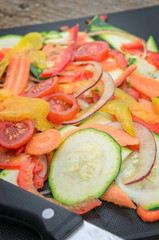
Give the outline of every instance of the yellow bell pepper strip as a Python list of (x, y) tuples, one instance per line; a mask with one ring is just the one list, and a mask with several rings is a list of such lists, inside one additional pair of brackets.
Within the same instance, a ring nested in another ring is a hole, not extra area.
[(18, 96), (11, 96), (2, 102), (0, 106), (2, 110), (0, 112), (0, 120), (4, 120), (19, 121), (27, 118), (33, 120), (35, 126), (38, 131), (44, 131), (49, 129), (53, 127), (53, 124), (51, 123), (47, 120), (47, 116), (49, 112), (49, 104), (45, 101), (39, 98), (30, 98)]
[(118, 88), (116, 88), (115, 91), (115, 95), (114, 95), (116, 99), (119, 99), (125, 101), (128, 105), (131, 113), (136, 116), (146, 121), (147, 122), (154, 124), (159, 123), (159, 116), (157, 114), (150, 112), (145, 109), (132, 97), (126, 93), (122, 90)]
[(22, 38), (17, 45), (10, 50), (5, 56), (0, 63), (0, 77), (2, 76), (6, 69), (9, 63), (9, 59), (16, 54), (22, 52), (32, 49), (41, 49), (42, 45), (42, 37), (40, 33), (34, 32), (33, 33), (29, 33)]
[(123, 129), (124, 130), (129, 134), (133, 136), (135, 135), (135, 132), (133, 124), (131, 115), (128, 104), (125, 102), (121, 100), (113, 100), (108, 102), (107, 102), (101, 110), (101, 111), (108, 112), (115, 115), (118, 120), (120, 124)]
[(0, 102), (4, 101), (4, 100), (10, 96), (14, 95), (13, 94), (12, 91), (5, 89), (0, 89)]
[(155, 112), (158, 114), (159, 114), (159, 98), (153, 98), (151, 99), (152, 101), (153, 107)]

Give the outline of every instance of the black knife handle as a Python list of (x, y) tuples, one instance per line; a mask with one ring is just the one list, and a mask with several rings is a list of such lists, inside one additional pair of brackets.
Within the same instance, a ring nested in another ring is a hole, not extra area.
[(67, 237), (82, 224), (83, 220), (82, 217), (70, 211), (44, 199), (26, 191), (12, 184), (0, 179), (0, 215), (1, 215), (19, 220), (28, 224), (35, 228), (41, 235), (42, 239), (46, 240), (59, 240), (64, 239)]

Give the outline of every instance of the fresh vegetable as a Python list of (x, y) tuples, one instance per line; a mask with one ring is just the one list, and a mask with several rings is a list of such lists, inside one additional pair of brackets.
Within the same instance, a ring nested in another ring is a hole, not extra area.
[[(65, 140), (54, 154), (49, 176), (49, 184), (53, 195), (56, 200), (64, 204), (71, 205), (84, 200), (93, 195), (96, 198), (100, 197), (114, 179), (118, 173), (120, 168), (121, 160), (121, 151), (120, 147), (114, 139), (110, 137), (107, 133), (93, 129), (89, 128), (89, 129), (80, 130), (72, 134)], [(96, 187), (94, 187), (94, 180), (96, 180)], [(107, 160), (111, 158), (111, 165), (109, 160)]]
[(0, 144), (4, 147), (14, 149), (19, 147), (25, 144), (29, 141), (32, 136), (34, 132), (34, 124), (32, 120), (26, 119), (22, 121), (15, 121), (17, 122), (11, 121), (0, 121)]
[(73, 96), (61, 93), (52, 93), (54, 94), (47, 95), (43, 97), (44, 100), (49, 103), (49, 112), (47, 116), (48, 120), (51, 122), (58, 124), (60, 124), (66, 121), (72, 120), (77, 114), (79, 111), (79, 106), (77, 100)]
[(39, 133), (35, 134), (31, 139), (26, 145), (26, 149), (25, 147), (27, 153), (33, 155), (41, 155), (50, 152), (58, 147), (59, 144), (61, 140), (61, 136), (60, 132), (54, 129), (49, 129), (49, 130)]
[(5, 80), (3, 88), (6, 89), (11, 90), (14, 95), (18, 95), (23, 92), (23, 91), (26, 87), (28, 83), (29, 76), (30, 70), (30, 58), (26, 57), (12, 57), (11, 59), (10, 57), (9, 65), (7, 71)]
[(22, 36), (21, 35), (17, 35), (10, 34), (3, 36), (0, 37), (0, 50), (4, 48), (12, 48), (21, 40)]
[(106, 42), (102, 41), (94, 41), (96, 42), (92, 42), (86, 43), (80, 46), (77, 50), (75, 54), (75, 60), (78, 61), (101, 61), (105, 60), (108, 56), (109, 45)]

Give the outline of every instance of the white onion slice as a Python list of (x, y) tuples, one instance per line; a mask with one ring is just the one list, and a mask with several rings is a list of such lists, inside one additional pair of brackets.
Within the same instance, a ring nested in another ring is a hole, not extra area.
[(103, 81), (104, 85), (103, 93), (101, 97), (98, 102), (81, 111), (77, 116), (77, 117), (70, 121), (64, 122), (63, 121), (62, 125), (72, 124), (76, 124), (88, 118), (103, 107), (109, 100), (113, 97), (115, 88), (114, 86), (114, 82), (112, 78), (109, 73), (105, 72), (103, 72), (101, 79)]
[(90, 64), (94, 66), (88, 69), (93, 72), (93, 74), (92, 78), (88, 79), (87, 82), (74, 93), (73, 95), (76, 99), (78, 97), (83, 93), (94, 86), (100, 79), (102, 75), (103, 70), (102, 69), (101, 65), (97, 62), (93, 61), (82, 61), (78, 62), (74, 62), (73, 64), (76, 65), (83, 65)]
[[(135, 136), (139, 138), (140, 142), (139, 150), (140, 156), (137, 169), (135, 173), (134, 173), (128, 177), (123, 178), (122, 180), (125, 185), (128, 185), (139, 182), (145, 178), (150, 174), (152, 168), (153, 168), (156, 158), (156, 154), (157, 148), (155, 139), (151, 131), (146, 127), (140, 123), (136, 122), (133, 122), (135, 131)], [(117, 122), (108, 123), (108, 125), (110, 125), (116, 128), (120, 129), (121, 127), (119, 123)]]
[(89, 37), (90, 36), (91, 37), (103, 34), (114, 34), (124, 37), (128, 38), (133, 41), (138, 40), (140, 40), (141, 41), (143, 45), (143, 49), (144, 49), (141, 57), (144, 59), (145, 57), (146, 59), (147, 51), (147, 47), (143, 39), (141, 39), (138, 37), (134, 35), (124, 31), (109, 29), (102, 29), (104, 30), (99, 30), (87, 33)]
[(85, 100), (84, 100), (80, 98), (77, 98), (78, 103), (80, 107), (81, 110), (82, 108), (82, 110), (90, 106), (89, 105)]
[(37, 157), (41, 160), (40, 161), (43, 166), (43, 170), (37, 174), (42, 178), (45, 178), (46, 175), (48, 170), (48, 163), (47, 158), (45, 154), (41, 155), (40, 155)]

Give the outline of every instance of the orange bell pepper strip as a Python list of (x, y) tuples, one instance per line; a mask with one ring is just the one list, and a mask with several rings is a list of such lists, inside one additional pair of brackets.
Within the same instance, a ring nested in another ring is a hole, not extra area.
[(147, 122), (154, 124), (159, 123), (159, 117), (158, 115), (148, 111), (144, 108), (132, 97), (120, 89), (116, 87), (114, 96), (117, 100), (118, 99), (125, 101), (128, 105), (131, 113), (136, 116), (146, 121)]
[(103, 108), (100, 110), (103, 111), (108, 112), (115, 115), (118, 120), (120, 124), (123, 129), (124, 130), (128, 133), (133, 136), (135, 135), (135, 132), (133, 124), (131, 115), (128, 104), (125, 102), (121, 100), (112, 100), (105, 104)]

